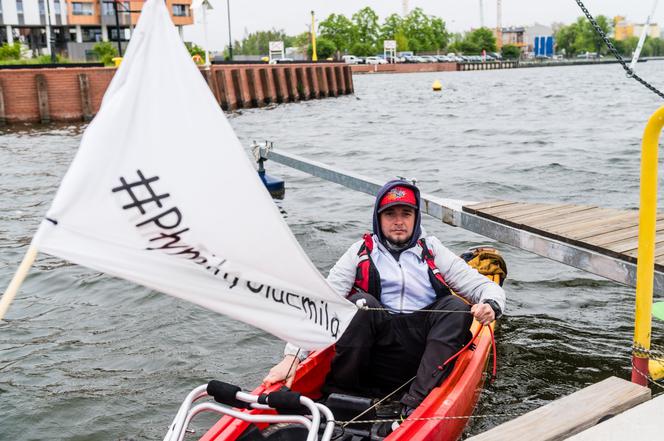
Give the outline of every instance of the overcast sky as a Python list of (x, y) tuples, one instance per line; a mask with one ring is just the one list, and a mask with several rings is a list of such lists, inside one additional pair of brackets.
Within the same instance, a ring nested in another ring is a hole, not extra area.
[[(341, 13), (349, 17), (364, 6), (370, 6), (378, 13), (381, 23), (389, 14), (402, 12), (402, 0), (335, 0), (228, 0), (230, 4), (231, 32), (233, 40), (240, 40), (245, 33), (274, 28), (283, 29), (289, 34), (297, 34), (307, 30), (310, 22), (310, 11), (315, 10), (317, 20), (324, 20), (330, 13)], [(574, 0), (503, 0), (503, 26), (520, 25), (529, 25), (535, 22), (548, 25), (554, 22), (570, 23), (583, 14)], [(427, 14), (442, 17), (451, 31), (459, 32), (480, 26), (480, 15), (479, 0), (409, 0), (409, 8), (421, 7)], [(630, 21), (644, 22), (651, 10), (655, 0), (583, 0), (593, 15), (603, 14), (612, 17), (616, 15), (626, 16)], [(213, 8), (207, 15), (207, 25), (210, 50), (220, 50), (228, 43), (227, 0), (209, 0)], [(184, 28), (185, 40), (195, 42), (200, 45), (204, 44), (203, 20), (200, 9), (194, 9), (195, 24)], [(490, 28), (496, 26), (496, 0), (484, 0), (484, 24)], [(654, 16), (654, 22), (664, 22), (664, 4), (660, 5)]]

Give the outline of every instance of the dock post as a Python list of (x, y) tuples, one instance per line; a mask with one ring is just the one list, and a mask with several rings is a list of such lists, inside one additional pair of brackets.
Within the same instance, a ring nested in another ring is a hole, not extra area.
[(4, 93), (2, 84), (2, 80), (0, 80), (0, 126), (6, 124), (6, 114), (4, 98)]
[(80, 96), (81, 100), (82, 116), (83, 121), (87, 122), (91, 120), (93, 116), (92, 106), (91, 103), (89, 89), (89, 80), (88, 75), (84, 73), (78, 74)]
[(48, 97), (47, 84), (45, 76), (42, 74), (38, 74), (35, 76), (37, 91), (38, 105), (41, 123), (50, 123), (50, 117)]
[(664, 106), (658, 109), (650, 118), (645, 128), (642, 145), (640, 189), (639, 224), (636, 288), (635, 323), (632, 359), (632, 372), (631, 379), (634, 383), (645, 386), (648, 384), (651, 329), (654, 276), (654, 265), (657, 207), (657, 183), (659, 138), (664, 124)]

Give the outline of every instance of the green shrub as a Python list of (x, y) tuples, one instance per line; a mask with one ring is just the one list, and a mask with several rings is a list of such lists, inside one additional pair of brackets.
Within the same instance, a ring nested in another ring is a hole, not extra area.
[(20, 59), (21, 51), (21, 47), (19, 42), (15, 42), (10, 46), (7, 42), (0, 47), (0, 61), (9, 60), (16, 60)]
[(110, 42), (99, 42), (93, 46), (92, 51), (96, 56), (98, 60), (107, 66), (114, 65), (113, 58), (118, 56), (118, 52), (116, 47)]

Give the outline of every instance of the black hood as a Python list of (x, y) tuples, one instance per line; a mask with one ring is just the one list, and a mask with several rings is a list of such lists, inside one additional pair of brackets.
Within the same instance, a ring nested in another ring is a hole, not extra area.
[(415, 222), (413, 234), (406, 248), (409, 248), (415, 245), (421, 234), (421, 229), (420, 222), (421, 218), (420, 207), (420, 193), (418, 188), (409, 182), (397, 179), (388, 182), (378, 191), (374, 205), (373, 220), (373, 232), (385, 246), (386, 244), (380, 226), (378, 218), (378, 205), (383, 196), (396, 186), (401, 186), (409, 188), (414, 191), (417, 206)]

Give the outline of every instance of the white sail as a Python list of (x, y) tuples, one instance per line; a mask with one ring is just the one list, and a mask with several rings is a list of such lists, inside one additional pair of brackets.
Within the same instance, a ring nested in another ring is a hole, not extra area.
[(79, 149), (33, 242), (40, 251), (147, 286), (227, 315), (260, 328), (306, 349), (320, 348), (338, 339), (357, 308), (334, 293), (298, 244), (259, 178), (233, 131), (179, 37), (162, 0), (148, 0), (144, 8), (125, 57), (105, 95), (101, 109), (84, 134)]

